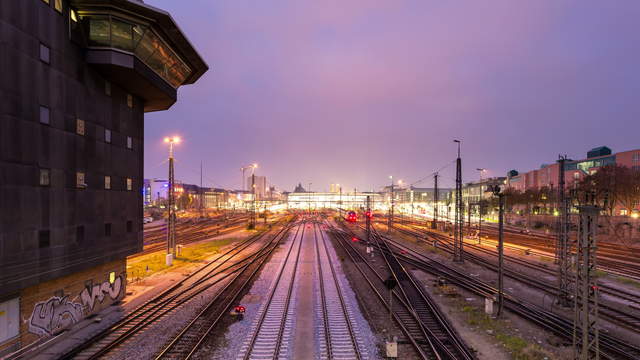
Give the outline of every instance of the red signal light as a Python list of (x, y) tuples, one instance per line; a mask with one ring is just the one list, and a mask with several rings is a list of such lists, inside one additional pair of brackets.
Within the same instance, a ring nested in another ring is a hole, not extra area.
[(354, 237), (351, 238), (352, 242), (358, 242), (358, 238)]
[(245, 313), (246, 309), (244, 306), (238, 305), (240, 306), (236, 306), (235, 309), (236, 313)]
[(372, 214), (371, 211), (366, 211), (365, 214), (367, 218), (372, 218)]

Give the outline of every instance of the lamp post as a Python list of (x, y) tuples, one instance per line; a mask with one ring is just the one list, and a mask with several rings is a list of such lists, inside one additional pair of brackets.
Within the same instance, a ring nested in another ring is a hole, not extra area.
[(503, 305), (504, 300), (503, 291), (503, 267), (504, 263), (503, 254), (503, 234), (504, 212), (504, 194), (501, 190), (500, 185), (494, 185), (490, 187), (490, 188), (494, 195), (498, 197), (499, 201), (499, 225), (498, 230), (499, 234), (498, 247), (498, 261), (499, 259), (498, 268), (498, 308), (496, 316), (499, 317), (501, 316)]
[(241, 167), (242, 177), (242, 190), (245, 191), (245, 171), (249, 169), (253, 170), (252, 171), (252, 175), (254, 174), (255, 170), (258, 166), (257, 162), (249, 165)]
[[(175, 224), (176, 220), (175, 207), (175, 190), (174, 185), (175, 181), (174, 174), (174, 158), (173, 149), (174, 145), (180, 143), (181, 139), (176, 136), (164, 138), (164, 143), (169, 144), (169, 167), (168, 190), (168, 211), (167, 234), (167, 253), (172, 255), (171, 261), (176, 255), (177, 245), (175, 235)], [(168, 259), (166, 263), (170, 263)]]
[(391, 232), (391, 230), (393, 226), (394, 206), (394, 188), (393, 177), (391, 174), (389, 177), (390, 181), (391, 179), (390, 198), (390, 203), (388, 225), (388, 232)]

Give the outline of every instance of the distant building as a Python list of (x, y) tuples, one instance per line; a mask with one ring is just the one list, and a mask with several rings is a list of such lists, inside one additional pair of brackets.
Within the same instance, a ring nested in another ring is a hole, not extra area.
[(479, 181), (466, 183), (462, 186), (462, 199), (464, 204), (476, 204), (483, 200), (488, 200), (494, 196), (492, 190), (493, 187), (498, 186), (502, 189), (506, 188), (506, 177), (493, 177), (491, 178), (483, 179)]
[(0, 340), (0, 356), (37, 341), (43, 341), (120, 300), (125, 295), (127, 278), (126, 258), (143, 248), (142, 203), (145, 112), (168, 110), (177, 100), (178, 89), (199, 79), (208, 67), (168, 13), (139, 1), (123, 0), (21, 0), (1, 2), (0, 9), (0, 158)]
[[(565, 163), (565, 182), (567, 186), (580, 180), (586, 176), (595, 172), (599, 168), (606, 165), (616, 164), (634, 169), (640, 170), (640, 149), (622, 152), (613, 154), (609, 148), (604, 146), (595, 148), (589, 151), (586, 159), (578, 160), (567, 160)], [(545, 187), (553, 188), (558, 186), (559, 172), (559, 163), (555, 162), (551, 164), (543, 164), (540, 168), (523, 173), (512, 170), (507, 178), (507, 187), (517, 190), (523, 191)]]
[(294, 193), (302, 193), (307, 191), (301, 184), (300, 182), (295, 188), (293, 192)]
[(247, 177), (247, 184), (249, 184), (249, 190), (250, 192), (253, 185), (255, 188), (255, 195), (257, 200), (263, 199), (267, 197), (267, 181), (265, 176), (260, 176), (255, 175)]

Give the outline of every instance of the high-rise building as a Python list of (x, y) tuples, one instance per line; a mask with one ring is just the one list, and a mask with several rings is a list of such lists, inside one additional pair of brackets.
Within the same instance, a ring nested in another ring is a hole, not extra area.
[(126, 257), (142, 249), (142, 213), (144, 112), (167, 110), (175, 103), (179, 86), (194, 83), (209, 68), (168, 13), (139, 1), (126, 0), (20, 0), (0, 2), (0, 160), (0, 333), (0, 355), (55, 334), (124, 297), (126, 282)]
[(247, 184), (249, 184), (249, 189), (251, 192), (251, 186), (254, 185), (255, 189), (256, 200), (267, 199), (267, 182), (265, 176), (260, 176), (254, 175), (247, 178)]

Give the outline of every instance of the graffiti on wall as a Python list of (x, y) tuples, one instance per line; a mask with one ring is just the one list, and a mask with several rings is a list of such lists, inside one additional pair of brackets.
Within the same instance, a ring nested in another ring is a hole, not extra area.
[(69, 300), (68, 296), (60, 297), (53, 296), (46, 301), (38, 302), (34, 307), (29, 323), (29, 332), (41, 335), (51, 335), (79, 321), (83, 318), (83, 308), (82, 304), (73, 302)]
[(116, 300), (120, 296), (122, 289), (122, 280), (121, 276), (117, 276), (112, 285), (110, 282), (106, 281), (101, 284), (95, 285), (91, 288), (91, 292), (87, 287), (82, 291), (80, 295), (83, 305), (87, 307), (89, 311), (93, 310), (97, 299), (101, 304), (104, 300), (106, 295), (108, 294), (111, 300)]
[(113, 282), (106, 281), (83, 290), (76, 299), (80, 298), (80, 302), (71, 301), (68, 296), (60, 297), (56, 296), (52, 297), (45, 301), (36, 303), (29, 321), (29, 332), (39, 335), (52, 335), (78, 322), (93, 311), (95, 306), (98, 302), (102, 304), (107, 296), (112, 301), (119, 299), (123, 292), (123, 280), (122, 276), (117, 276)]

